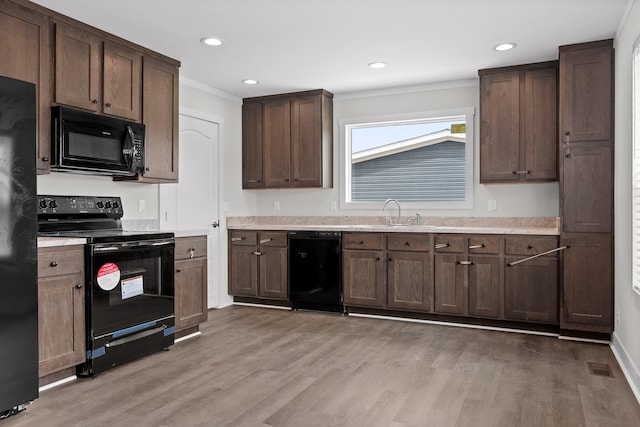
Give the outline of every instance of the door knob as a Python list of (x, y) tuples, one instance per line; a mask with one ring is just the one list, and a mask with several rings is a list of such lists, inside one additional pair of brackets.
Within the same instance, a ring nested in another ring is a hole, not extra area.
[(213, 228), (216, 228), (220, 226), (219, 221), (217, 220), (215, 221), (211, 224)]

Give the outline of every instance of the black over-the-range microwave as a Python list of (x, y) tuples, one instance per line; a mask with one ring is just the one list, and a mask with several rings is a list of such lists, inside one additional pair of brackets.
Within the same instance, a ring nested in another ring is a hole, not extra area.
[(117, 176), (131, 176), (144, 173), (144, 156), (145, 125), (111, 117), (103, 116), (66, 107), (57, 106), (52, 108), (52, 153), (51, 170), (58, 171)]

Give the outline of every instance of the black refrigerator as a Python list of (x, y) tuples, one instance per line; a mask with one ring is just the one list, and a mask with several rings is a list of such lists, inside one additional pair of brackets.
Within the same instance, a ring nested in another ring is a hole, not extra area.
[(36, 178), (35, 162), (36, 138), (36, 102), (35, 85), (6, 77), (0, 77), (0, 419), (5, 417), (23, 408), (25, 404), (38, 397), (38, 323)]

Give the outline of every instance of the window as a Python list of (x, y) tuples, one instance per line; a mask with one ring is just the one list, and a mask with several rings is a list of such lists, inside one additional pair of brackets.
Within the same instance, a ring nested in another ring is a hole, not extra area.
[(473, 204), (473, 107), (460, 110), (358, 119), (340, 120), (341, 142), (341, 208), (379, 209), (386, 199), (398, 199), (404, 207), (423, 209), (471, 209)]
[(633, 71), (632, 75), (633, 95), (632, 120), (633, 126), (633, 155), (632, 176), (633, 181), (632, 186), (633, 190), (632, 207), (633, 211), (632, 216), (632, 225), (633, 231), (632, 235), (633, 255), (632, 261), (633, 265), (633, 275), (632, 282), (633, 290), (640, 295), (640, 39), (638, 39), (635, 44), (633, 52)]

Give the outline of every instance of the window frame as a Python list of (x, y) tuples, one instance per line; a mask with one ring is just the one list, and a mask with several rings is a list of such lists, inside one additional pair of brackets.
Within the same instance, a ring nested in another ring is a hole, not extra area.
[(465, 159), (465, 201), (400, 201), (403, 208), (428, 210), (433, 209), (473, 209), (474, 189), (474, 154), (475, 134), (474, 127), (475, 107), (464, 107), (455, 109), (384, 115), (363, 117), (345, 118), (338, 120), (340, 139), (339, 175), (340, 209), (351, 209), (374, 210), (381, 209), (382, 203), (378, 201), (351, 201), (351, 142), (348, 130), (352, 127), (385, 123), (418, 121), (459, 116), (465, 116), (466, 126)]
[(640, 37), (635, 41), (632, 53), (632, 171), (631, 175), (632, 199), (631, 198), (632, 217), (632, 281), (631, 285), (634, 292), (640, 295), (640, 214), (637, 209), (640, 208)]

